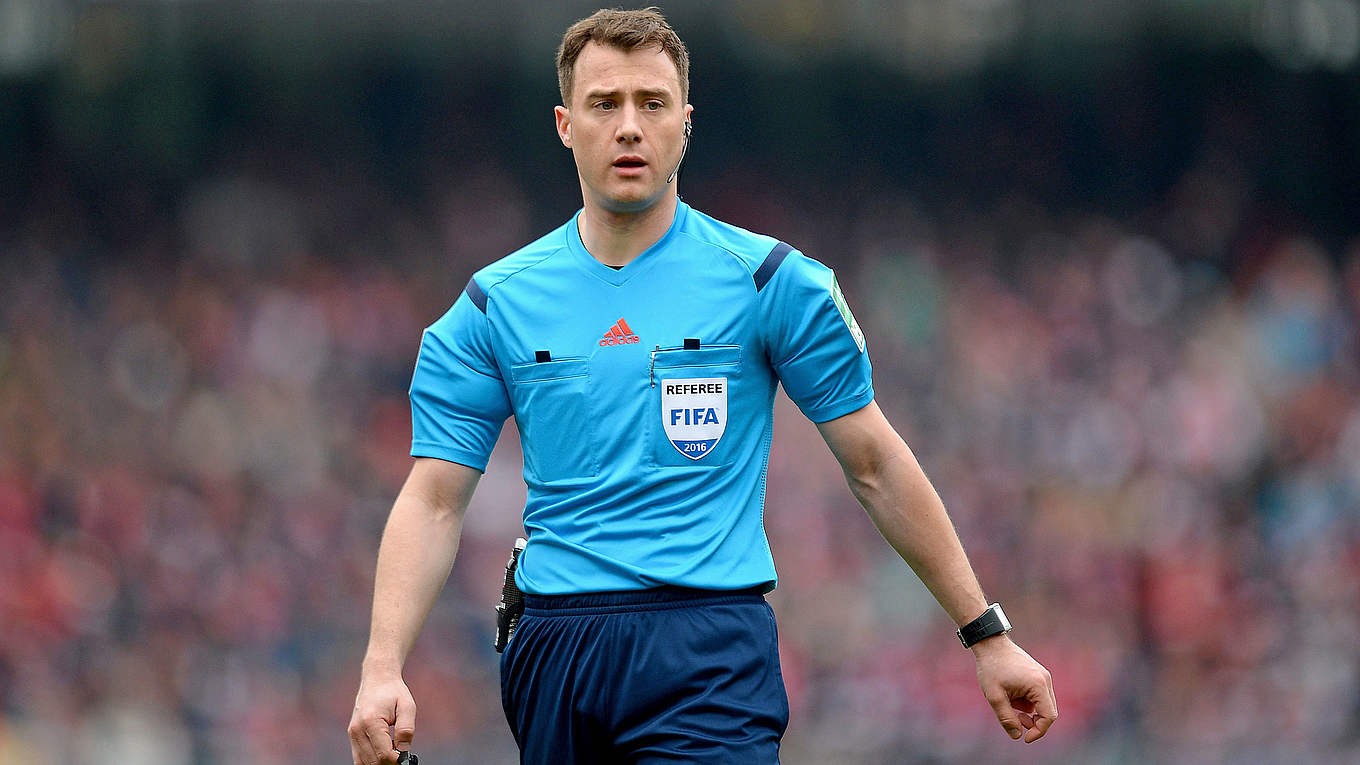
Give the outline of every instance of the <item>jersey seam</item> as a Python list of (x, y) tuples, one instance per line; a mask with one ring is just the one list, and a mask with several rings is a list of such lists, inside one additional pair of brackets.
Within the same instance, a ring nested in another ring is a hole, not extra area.
[[(871, 382), (863, 388), (851, 395), (823, 405), (803, 411), (806, 417), (815, 423), (820, 423), (835, 419), (839, 416), (857, 411), (873, 399), (873, 387)], [(863, 403), (859, 403), (861, 399), (867, 398)]]
[[(774, 410), (774, 398), (773, 394), (770, 398), (770, 405), (767, 420), (766, 430), (761, 444), (764, 454), (760, 479), (759, 523), (766, 554), (773, 565), (773, 552), (770, 544), (766, 527), (767, 493), (767, 486), (770, 452), (773, 436)], [(777, 584), (777, 567), (772, 567), (775, 572)]]
[[(487, 300), (487, 310), (482, 312), (483, 318), (487, 325), (489, 349), (499, 372), (503, 369), (502, 364), (496, 353), (495, 344), (493, 340), (495, 333), (490, 314), (490, 302), (492, 298), (492, 291), (524, 271), (540, 265), (564, 250), (569, 249), (565, 243), (554, 247), (542, 257), (516, 269), (497, 280), (493, 284), (481, 288)], [(502, 385), (505, 385), (504, 374), (500, 374)]]
[[(681, 231), (680, 234), (698, 243), (712, 247), (728, 255), (739, 263), (748, 276), (753, 278), (755, 272), (748, 267), (746, 260), (743, 256), (725, 246), (706, 240), (686, 231)], [(754, 282), (752, 282), (754, 291)]]
[[(746, 281), (750, 286), (751, 292), (755, 297), (755, 309), (758, 315), (761, 310), (761, 296), (762, 290), (756, 289), (754, 281), (755, 271), (749, 267), (745, 258), (736, 252), (723, 245), (701, 238), (687, 231), (680, 231), (679, 234), (695, 242), (712, 247), (736, 260), (747, 277)], [(756, 335), (759, 339), (762, 346), (761, 352), (768, 360), (769, 356), (769, 344), (765, 329), (765, 323), (762, 316), (757, 326)], [(776, 247), (781, 240), (776, 239)], [(794, 248), (791, 252), (798, 252)]]
[[(450, 358), (462, 368), (480, 376), (493, 380), (498, 380), (504, 383), (504, 377), (487, 373), (470, 365), (457, 355), (450, 353)], [(420, 370), (422, 363), (431, 363), (425, 361), (423, 342), (422, 347), (418, 352), (414, 367), (413, 380), (411, 390), (413, 393), (415, 374)], [(436, 332), (434, 338), (443, 345), (448, 346)], [(426, 328), (425, 334), (430, 334), (430, 329)], [(494, 355), (494, 348), (490, 348), (490, 352)], [(484, 320), (489, 321), (489, 317), (484, 316)]]
[(556, 246), (542, 257), (520, 267), (498, 279), (493, 284), (481, 288), (487, 296), (488, 300), (488, 305), (491, 295), (491, 291), (524, 271), (537, 266), (564, 250), (568, 249), (566, 244)]
[(449, 446), (438, 442), (425, 439), (412, 439), (411, 457), (431, 457), (461, 464), (481, 471), (485, 470), (489, 457), (465, 448)]

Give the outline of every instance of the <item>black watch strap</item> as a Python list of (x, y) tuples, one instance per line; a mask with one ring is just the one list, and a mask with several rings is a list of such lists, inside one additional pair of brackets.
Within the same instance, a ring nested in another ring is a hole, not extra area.
[(1011, 625), (999, 603), (993, 603), (977, 618), (960, 628), (956, 632), (964, 647), (969, 648), (984, 639), (1008, 632), (1012, 629)]

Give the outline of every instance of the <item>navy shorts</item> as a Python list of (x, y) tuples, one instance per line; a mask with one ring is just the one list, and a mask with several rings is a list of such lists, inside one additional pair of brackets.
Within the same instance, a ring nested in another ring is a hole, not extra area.
[(641, 591), (559, 596), (525, 596), (526, 610), (501, 659), (502, 702), (513, 734), (527, 765), (649, 765), (685, 762), (752, 765), (778, 764), (779, 743), (788, 721), (788, 704), (780, 670), (775, 619), (759, 590), (720, 592), (667, 587)]

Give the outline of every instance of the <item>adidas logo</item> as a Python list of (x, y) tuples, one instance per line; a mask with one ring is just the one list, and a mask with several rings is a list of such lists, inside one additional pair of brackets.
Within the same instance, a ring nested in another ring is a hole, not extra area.
[(640, 342), (639, 336), (632, 332), (623, 318), (620, 318), (608, 332), (601, 339), (599, 345), (604, 346), (631, 344)]

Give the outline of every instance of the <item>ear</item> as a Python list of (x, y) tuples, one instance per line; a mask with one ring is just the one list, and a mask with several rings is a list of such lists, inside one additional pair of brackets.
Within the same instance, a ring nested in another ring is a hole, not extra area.
[(570, 112), (566, 107), (560, 106), (555, 106), (554, 109), (556, 129), (560, 140), (565, 147), (572, 148), (571, 124), (571, 117)]
[(693, 105), (687, 103), (684, 108), (685, 122), (692, 122)]

